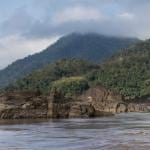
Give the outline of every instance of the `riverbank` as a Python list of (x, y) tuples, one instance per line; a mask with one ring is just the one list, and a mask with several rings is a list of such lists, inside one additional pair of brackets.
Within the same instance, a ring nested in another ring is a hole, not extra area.
[(125, 101), (123, 96), (117, 93), (111, 91), (101, 86), (97, 86), (87, 90), (87, 91), (80, 95), (72, 97), (67, 98), (62, 95), (56, 91), (54, 93), (50, 93), (48, 96), (44, 96), (37, 92), (13, 92), (1, 93), (0, 96), (0, 119), (19, 119), (42, 118), (78, 118), (97, 117), (114, 115), (114, 114), (126, 112), (148, 112), (149, 102), (149, 101), (131, 101)]

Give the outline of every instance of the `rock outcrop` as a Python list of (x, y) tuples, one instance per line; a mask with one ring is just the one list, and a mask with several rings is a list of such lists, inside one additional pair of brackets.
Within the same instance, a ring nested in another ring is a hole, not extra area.
[(0, 94), (0, 118), (3, 119), (12, 119), (29, 118), (43, 118), (47, 117), (47, 108), (48, 102), (46, 98), (42, 96), (38, 95), (38, 93), (22, 92), (14, 92), (10, 93), (4, 93)]
[(62, 95), (59, 93), (55, 92), (54, 94), (51, 94), (50, 98), (49, 96), (48, 107), (48, 117), (53, 118), (65, 118), (82, 117), (90, 117), (95, 116), (95, 110), (93, 106), (90, 103), (82, 101), (76, 98), (66, 98)]
[(56, 92), (49, 100), (49, 117), (56, 118), (63, 118), (82, 117), (95, 117), (111, 115), (118, 113), (133, 112), (144, 112), (148, 111), (148, 104), (144, 102), (145, 103), (140, 102), (132, 101), (131, 102), (125, 101), (123, 96), (117, 93), (115, 93), (101, 86), (97, 86), (92, 88), (91, 88), (85, 92), (81, 95), (73, 98), (68, 99), (63, 97), (61, 94)]
[(149, 103), (146, 103), (146, 99), (142, 104), (142, 101), (135, 101), (137, 100), (131, 101), (126, 101), (121, 95), (108, 90), (101, 86), (97, 86), (92, 88), (91, 88), (83, 93), (83, 94), (75, 97), (67, 98), (66, 98), (62, 95), (56, 91), (55, 92), (50, 94), (50, 96), (43, 96), (39, 94), (41, 93), (29, 92), (13, 92), (1, 93), (0, 96), (0, 118), (3, 119), (12, 119), (33, 118), (63, 118), (86, 117), (93, 117), (113, 115), (113, 114), (125, 112), (139, 112), (148, 111), (149, 105), (150, 107)]
[(85, 101), (91, 103), (92, 106), (97, 110), (103, 112), (112, 113), (116, 113), (116, 110), (117, 104), (123, 101), (123, 97), (119, 94), (113, 92), (101, 86), (97, 86), (93, 88), (91, 88), (79, 97), (82, 101)]

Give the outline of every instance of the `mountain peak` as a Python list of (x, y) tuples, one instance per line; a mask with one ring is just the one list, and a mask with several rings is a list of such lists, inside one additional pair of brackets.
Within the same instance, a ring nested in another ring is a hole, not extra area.
[(64, 58), (76, 58), (83, 59), (95, 62), (100, 62), (107, 58), (111, 56), (116, 52), (120, 51), (120, 49), (125, 48), (132, 44), (133, 44), (139, 40), (135, 39), (127, 38), (123, 38), (108, 36), (100, 35), (96, 33), (71, 33), (71, 34), (61, 37), (57, 42), (50, 46), (48, 48), (41, 52), (17, 61), (13, 63), (3, 70), (0, 71), (0, 87), (6, 86), (10, 83), (16, 81), (14, 80), (20, 79), (26, 75), (37, 69), (39, 69), (48, 64)]

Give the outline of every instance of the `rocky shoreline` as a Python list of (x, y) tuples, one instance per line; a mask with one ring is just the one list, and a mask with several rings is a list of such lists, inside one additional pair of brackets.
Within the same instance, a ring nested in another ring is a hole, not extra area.
[(150, 103), (145, 100), (143, 102), (138, 100), (126, 101), (122, 95), (113, 92), (108, 90), (101, 86), (97, 86), (92, 88), (91, 88), (85, 92), (81, 95), (69, 98), (65, 98), (64, 96), (57, 92), (52, 93), (48, 96), (44, 96), (37, 92), (9, 92), (1, 93), (0, 96), (0, 119), (20, 119), (41, 118), (67, 118), (96, 117), (113, 115), (117, 113), (130, 112), (148, 112)]

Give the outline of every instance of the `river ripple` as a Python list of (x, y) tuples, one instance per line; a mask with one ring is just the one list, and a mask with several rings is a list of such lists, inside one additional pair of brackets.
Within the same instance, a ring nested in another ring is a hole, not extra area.
[(117, 115), (113, 117), (95, 118), (91, 119), (76, 119), (54, 120), (29, 120), (7, 121), (0, 121), (0, 150), (150, 150), (150, 113), (130, 113), (128, 114), (123, 114)]

